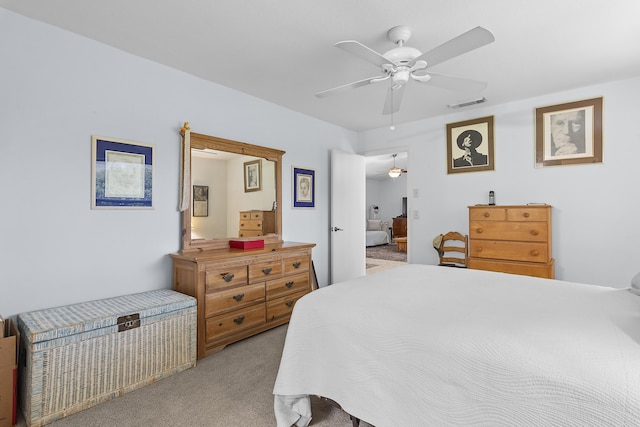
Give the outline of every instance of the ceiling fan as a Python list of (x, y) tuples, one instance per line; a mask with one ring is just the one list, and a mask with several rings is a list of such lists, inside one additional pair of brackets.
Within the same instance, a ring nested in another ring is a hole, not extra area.
[(322, 98), (341, 91), (352, 89), (384, 81), (390, 79), (390, 84), (383, 110), (383, 114), (390, 114), (398, 111), (400, 106), (405, 85), (410, 79), (422, 83), (426, 83), (446, 89), (467, 92), (476, 92), (482, 90), (486, 87), (486, 83), (457, 77), (449, 76), (431, 72), (428, 68), (493, 42), (495, 38), (491, 32), (481, 27), (477, 27), (458, 36), (424, 53), (414, 48), (405, 46), (411, 35), (411, 29), (405, 25), (393, 27), (387, 33), (387, 37), (398, 46), (381, 54), (356, 41), (352, 40), (337, 42), (335, 46), (355, 55), (379, 67), (383, 75), (368, 78), (316, 93), (317, 97)]
[(397, 167), (395, 162), (397, 154), (393, 154), (393, 165), (394, 166), (389, 169), (388, 174), (391, 178), (395, 178), (399, 177), (402, 173), (407, 173), (407, 170), (403, 169)]

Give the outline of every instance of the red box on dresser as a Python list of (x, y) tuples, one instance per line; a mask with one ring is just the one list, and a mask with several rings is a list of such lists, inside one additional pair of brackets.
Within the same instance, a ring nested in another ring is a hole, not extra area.
[(264, 239), (235, 239), (233, 240), (229, 240), (229, 248), (236, 248), (245, 250), (248, 249), (260, 249), (264, 248)]

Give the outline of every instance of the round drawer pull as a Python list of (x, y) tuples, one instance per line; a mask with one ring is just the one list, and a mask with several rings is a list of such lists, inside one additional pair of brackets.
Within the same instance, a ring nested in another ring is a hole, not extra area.
[(482, 247), (476, 247), (475, 250), (477, 252), (482, 252)]
[(484, 212), (483, 216), (487, 218), (490, 217), (490, 213), (488, 212)]
[(530, 253), (532, 256), (537, 256), (539, 255), (539, 251), (537, 250), (531, 250)]
[(482, 234), (483, 233), (483, 229), (481, 228), (477, 228), (476, 231), (478, 234)]
[(526, 218), (529, 218), (530, 217), (530, 213), (526, 212), (524, 214), (523, 212), (523, 216)]
[(535, 236), (539, 235), (539, 231), (537, 230), (531, 230), (530, 233), (534, 236)]

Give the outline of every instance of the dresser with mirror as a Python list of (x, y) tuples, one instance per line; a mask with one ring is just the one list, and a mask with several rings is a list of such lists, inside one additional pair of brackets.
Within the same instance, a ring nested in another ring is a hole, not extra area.
[[(223, 349), (226, 345), (288, 322), (295, 302), (313, 288), (312, 243), (286, 242), (282, 241), (282, 158), (284, 151), (192, 132), (186, 123), (181, 131), (183, 159), (181, 171), (185, 201), (181, 224), (182, 246), (180, 252), (170, 255), (173, 261), (173, 289), (197, 298), (197, 323), (198, 359)], [(229, 240), (242, 240), (248, 224), (253, 229), (250, 239), (264, 240), (264, 247), (244, 250), (230, 247)]]

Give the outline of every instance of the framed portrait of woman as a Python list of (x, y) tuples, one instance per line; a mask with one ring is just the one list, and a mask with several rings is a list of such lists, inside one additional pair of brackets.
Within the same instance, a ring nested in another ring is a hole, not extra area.
[(315, 208), (315, 170), (306, 168), (301, 168), (293, 166), (293, 208)]

